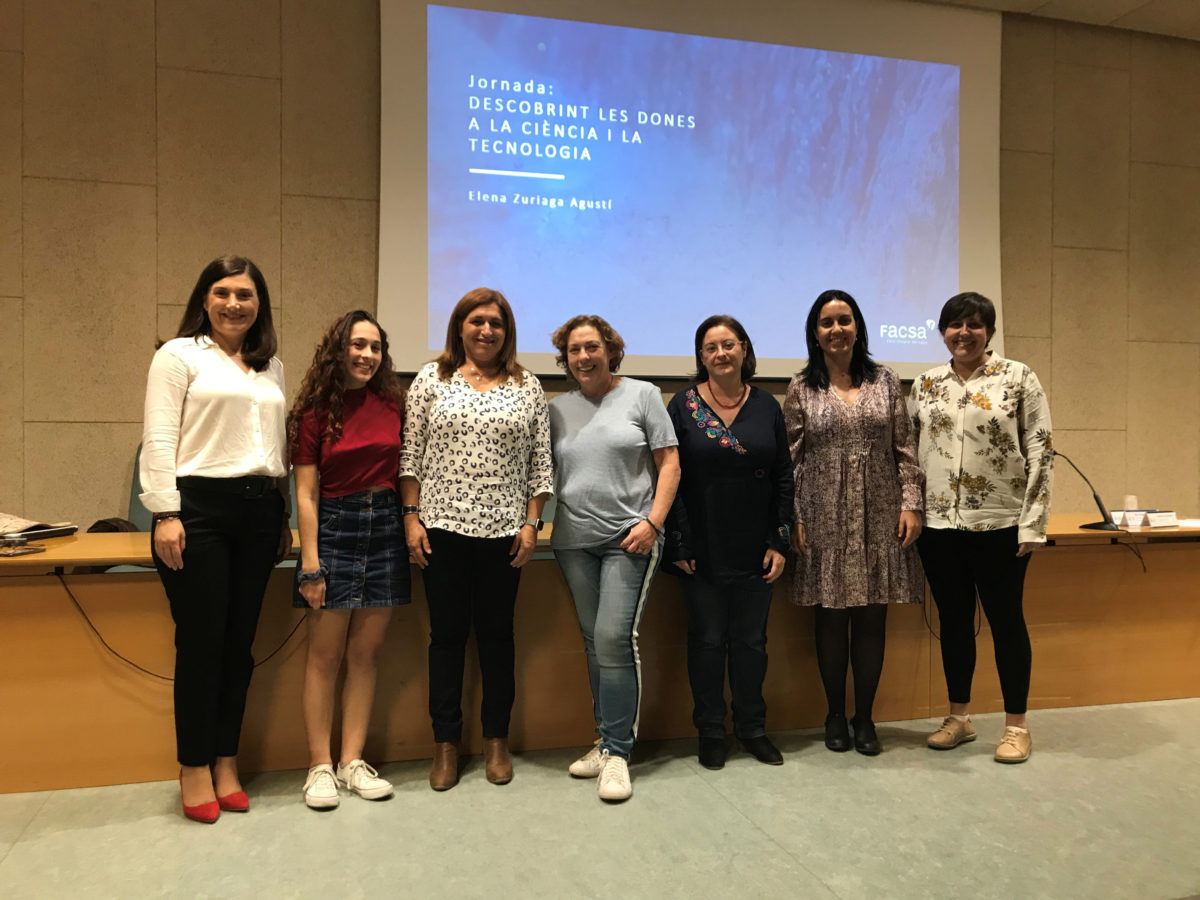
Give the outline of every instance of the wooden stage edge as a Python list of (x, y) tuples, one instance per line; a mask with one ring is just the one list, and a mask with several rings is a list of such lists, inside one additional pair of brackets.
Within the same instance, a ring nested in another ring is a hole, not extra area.
[[(0, 793), (171, 779), (175, 774), (171, 681), (173, 626), (159, 581), (152, 571), (73, 572), (78, 567), (150, 564), (147, 534), (82, 535), (45, 542), (48, 552), (0, 561), (0, 632), (8, 640), (0, 666), (0, 704), (5, 711), (0, 737)], [(1056, 516), (1051, 519), (1050, 546), (1035, 555), (1026, 583), (1025, 606), (1035, 652), (1030, 709), (1200, 696), (1200, 528), (1105, 532), (1078, 529), (1090, 516)], [(585, 662), (574, 609), (557, 566), (542, 553), (523, 572), (516, 619), (518, 695), (509, 736), (515, 751), (590, 744), (594, 734)], [(272, 575), (254, 651), (260, 663), (251, 686), (240, 755), (246, 772), (306, 768), (309, 762), (300, 705), (306, 642), (302, 611), (291, 608), (291, 569), (282, 567)], [(374, 763), (430, 757), (433, 742), (426, 710), (428, 618), (420, 578), (413, 569), (413, 604), (397, 609), (381, 657), (377, 696), (365, 757)], [(679, 581), (661, 572), (654, 584), (640, 632), (643, 691), (640, 740), (692, 737), (691, 700), (686, 675), (686, 626)], [(890, 609), (885, 668), (874, 712), (876, 721), (942, 716), (947, 709), (933, 605)], [(826, 714), (812, 640), (812, 612), (789, 603), (787, 577), (776, 589), (768, 633), (770, 661), (765, 689), (770, 731), (818, 726)], [(979, 713), (1003, 709), (985, 623), (980, 640), (972, 709)], [(468, 651), (463, 740), (470, 752), (480, 748), (478, 670)], [(96, 632), (116, 651), (152, 674), (137, 670), (105, 649)], [(32, 769), (22, 764), (35, 747), (43, 764)]]

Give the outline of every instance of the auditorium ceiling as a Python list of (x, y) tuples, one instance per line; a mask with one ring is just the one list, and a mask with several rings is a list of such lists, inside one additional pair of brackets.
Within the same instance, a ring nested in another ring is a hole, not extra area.
[(923, 0), (927, 2), (1005, 12), (1022, 13), (1042, 17), (1165, 35), (1200, 41), (1200, 0)]

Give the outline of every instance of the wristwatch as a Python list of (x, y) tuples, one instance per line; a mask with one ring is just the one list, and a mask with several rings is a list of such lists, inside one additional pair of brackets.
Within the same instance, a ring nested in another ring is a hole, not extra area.
[(542, 519), (534, 517), (528, 517), (525, 521), (522, 526), (530, 525), (535, 528), (535, 532), (540, 533), (543, 528), (545, 523)]

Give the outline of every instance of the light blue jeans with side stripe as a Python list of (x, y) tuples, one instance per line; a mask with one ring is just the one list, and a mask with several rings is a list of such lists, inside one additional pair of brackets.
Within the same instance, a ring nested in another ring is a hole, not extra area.
[(661, 537), (649, 555), (627, 553), (620, 547), (621, 537), (597, 547), (555, 550), (555, 555), (566, 580), (576, 608), (585, 645), (596, 722), (601, 741), (600, 747), (612, 755), (629, 759), (637, 733), (642, 684), (638, 646), (638, 630), (650, 585), (661, 555), (663, 543)]

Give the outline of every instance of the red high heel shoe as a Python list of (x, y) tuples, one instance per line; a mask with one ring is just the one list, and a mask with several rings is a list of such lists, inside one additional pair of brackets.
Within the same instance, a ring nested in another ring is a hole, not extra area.
[(249, 800), (245, 791), (237, 791), (217, 798), (217, 803), (220, 810), (232, 812), (247, 812), (249, 809)]
[[(191, 806), (183, 803), (181, 798), (182, 809), (186, 818), (206, 824), (212, 824), (217, 821), (221, 808), (218, 801), (213, 801)], [(182, 775), (180, 775), (181, 793), (182, 791)]]

